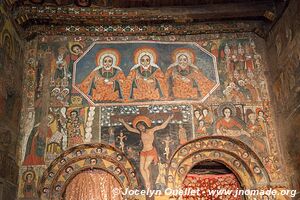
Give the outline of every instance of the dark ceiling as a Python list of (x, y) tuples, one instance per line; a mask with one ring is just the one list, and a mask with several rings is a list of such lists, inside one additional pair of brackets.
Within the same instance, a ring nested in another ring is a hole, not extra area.
[[(30, 37), (36, 31), (40, 34), (43, 32), (50, 34), (54, 31), (58, 35), (63, 30), (72, 28), (74, 26), (89, 29), (84, 34), (92, 33), (91, 29), (96, 30), (104, 28), (100, 26), (110, 26), (114, 30), (124, 26), (131, 26), (139, 30), (145, 26), (151, 27), (154, 29), (160, 26), (171, 26), (169, 34), (194, 34), (215, 32), (254, 32), (263, 37), (267, 34), (270, 29), (281, 15), (289, 2), (286, 0), (18, 0), (20, 1), (12, 0), (10, 7), (17, 24), (26, 37)], [(182, 30), (182, 25), (187, 25), (191, 28), (197, 27), (194, 31)], [(220, 25), (226, 23), (227, 30), (223, 30)], [(117, 33), (113, 31), (108, 34), (113, 35)], [(141, 35), (146, 33), (140, 30)], [(137, 34), (140, 31), (132, 31)], [(150, 35), (152, 31), (147, 30)], [(197, 25), (202, 26), (200, 29)], [(80, 29), (78, 28), (73, 33)], [(206, 27), (212, 25), (212, 27)]]
[(20, 4), (32, 4), (55, 5), (68, 5), (70, 6), (75, 5), (83, 7), (93, 6), (121, 8), (128, 8), (149, 7), (159, 7), (190, 6), (213, 5), (223, 4), (240, 3), (247, 3), (252, 2), (256, 3), (263, 2), (270, 2), (274, 4), (281, 1), (273, 0), (20, 0), (16, 3)]

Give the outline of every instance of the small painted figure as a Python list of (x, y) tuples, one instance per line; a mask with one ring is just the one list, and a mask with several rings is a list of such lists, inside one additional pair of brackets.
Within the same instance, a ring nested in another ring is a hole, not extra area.
[(247, 127), (249, 132), (251, 136), (251, 139), (253, 143), (256, 148), (255, 148), (259, 153), (263, 153), (265, 154), (268, 152), (269, 148), (269, 144), (265, 136), (266, 136), (264, 132), (263, 133), (263, 129), (257, 121), (257, 118), (255, 113), (249, 113), (248, 116), (249, 122), (248, 120)]
[(262, 109), (257, 109), (256, 111), (257, 117), (257, 121), (262, 128), (264, 133), (267, 133), (268, 129), (267, 122), (265, 118), (265, 114)]
[(158, 165), (158, 171), (159, 171), (158, 175), (156, 179), (155, 186), (156, 184), (157, 189), (162, 190), (166, 187), (166, 180), (167, 170), (168, 164), (159, 162)]
[(68, 86), (69, 82), (68, 81), (70, 75), (68, 69), (68, 64), (65, 58), (66, 58), (66, 55), (67, 49), (63, 46), (58, 49), (58, 54), (56, 60), (53, 60), (52, 63), (52, 68), (54, 68), (54, 75), (51, 80), (51, 84), (54, 86), (55, 85), (58, 87), (64, 87)]
[(119, 137), (118, 135), (117, 139), (118, 138), (120, 142), (120, 147), (122, 152), (124, 152), (125, 145), (124, 140), (128, 139), (127, 138), (121, 130)]
[(163, 153), (166, 157), (166, 160), (169, 160), (170, 152), (170, 146), (173, 142), (174, 143), (171, 139), (170, 136), (165, 137), (167, 138), (161, 143), (164, 144), (165, 144), (165, 149), (164, 147), (165, 152)]
[(68, 141), (68, 147), (71, 147), (83, 143), (83, 134), (84, 132), (83, 127), (79, 114), (77, 110), (72, 110), (70, 113), (70, 114), (67, 119), (67, 123)]
[(207, 131), (205, 126), (205, 122), (203, 120), (199, 120), (198, 126), (196, 132), (197, 136), (201, 136), (207, 134)]
[(23, 177), (24, 183), (23, 192), (24, 198), (22, 199), (26, 200), (25, 199), (31, 200), (29, 199), (36, 199), (34, 198), (35, 196), (36, 187), (35, 184), (35, 175), (34, 171), (29, 170), (25, 172), (24, 171)]
[[(47, 144), (47, 159), (54, 160), (58, 154), (59, 155), (62, 151), (62, 142), (64, 134), (62, 129), (61, 120), (59, 119), (55, 119), (54, 114), (50, 113), (48, 115), (48, 125)], [(58, 115), (56, 115), (59, 116), (60, 119), (59, 113)]]
[(114, 148), (115, 146), (115, 135), (114, 130), (116, 130), (112, 127), (109, 127), (108, 131), (109, 135), (109, 137), (108, 141), (109, 145), (113, 146)]
[(180, 145), (182, 145), (186, 143), (187, 141), (187, 135), (186, 130), (181, 123), (180, 125), (179, 123), (179, 129), (178, 133), (179, 141)]
[(73, 43), (69, 43), (69, 50), (71, 54), (69, 59), (70, 59), (70, 64), (73, 64), (83, 53), (83, 48), (82, 44), (81, 44), (77, 42), (71, 42)]
[(209, 112), (208, 108), (203, 108), (202, 110), (202, 114), (200, 115), (199, 120), (203, 120), (205, 123), (205, 124), (209, 125), (212, 124), (213, 120), (213, 116), (212, 116), (211, 112)]
[(73, 73), (73, 67), (74, 63), (83, 53), (83, 45), (79, 42), (69, 42), (68, 47), (68, 54), (67, 54), (65, 59), (68, 65), (68, 69), (70, 77)]

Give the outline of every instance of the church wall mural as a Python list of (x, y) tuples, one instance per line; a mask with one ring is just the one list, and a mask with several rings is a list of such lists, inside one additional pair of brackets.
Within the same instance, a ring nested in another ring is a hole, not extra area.
[(245, 186), (255, 188), (288, 188), (282, 161), (278, 150), (265, 74), (264, 43), (254, 35), (249, 34), (233, 35), (222, 35), (211, 36), (201, 35), (197, 36), (133, 37), (100, 38), (92, 37), (40, 37), (27, 44), (26, 70), (25, 87), (26, 94), (22, 122), (27, 128), (23, 132), (22, 148), (20, 150), (21, 161), (19, 199), (57, 199), (63, 195), (66, 185), (76, 173), (93, 167), (105, 170), (115, 176), (123, 187), (163, 189), (181, 184), (182, 177), (194, 162), (193, 158), (224, 160), (240, 176), (240, 180), (247, 180), (248, 174), (255, 174), (252, 183), (249, 179)]
[(268, 53), (269, 57), (270, 69), (272, 88), (273, 99), (276, 105), (276, 114), (278, 123), (277, 125), (279, 132), (283, 133), (280, 140), (285, 150), (285, 157), (287, 161), (287, 166), (289, 166), (291, 181), (294, 188), (300, 188), (300, 161), (298, 158), (300, 154), (300, 150), (297, 146), (300, 140), (299, 133), (298, 135), (300, 124), (300, 77), (300, 37), (298, 33), (300, 28), (297, 22), (299, 18), (298, 12), (294, 9), (300, 6), (299, 1), (292, 1), (285, 13), (268, 38), (267, 43)]
[(18, 177), (18, 171), (16, 151), (17, 151), (19, 133), (20, 111), (22, 104), (22, 81), (23, 69), (21, 60), (23, 60), (23, 43), (19, 37), (11, 19), (11, 16), (2, 0), (0, 3), (0, 183), (0, 195), (2, 199), (16, 198), (16, 194)]

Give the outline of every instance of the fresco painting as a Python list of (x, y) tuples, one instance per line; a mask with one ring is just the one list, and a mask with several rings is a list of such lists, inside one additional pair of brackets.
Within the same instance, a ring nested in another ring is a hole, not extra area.
[(121, 100), (125, 98), (124, 93), (124, 87), (121, 83), (125, 82), (125, 78), (124, 74), (119, 66), (120, 62), (120, 56), (118, 51), (114, 49), (104, 49), (97, 53), (96, 63), (98, 67), (95, 68), (79, 85), (80, 90), (85, 94), (92, 97), (91, 98), (96, 101), (107, 100), (115, 101), (113, 100)]
[(48, 117), (47, 144), (45, 162), (50, 163), (62, 153), (67, 149), (80, 144), (89, 143), (93, 140), (97, 140), (98, 141), (96, 136), (92, 132), (96, 130), (93, 123), (95, 115), (99, 115), (98, 113), (96, 114), (94, 107), (85, 108), (77, 107), (72, 107), (68, 108), (64, 107), (49, 107)]
[(42, 174), (45, 169), (44, 167), (28, 167), (21, 169), (22, 178), (21, 176), (22, 181), (20, 185), (19, 184), (20, 189), (19, 194), (19, 199), (24, 200), (32, 199), (33, 200), (38, 200), (39, 198), (37, 191), (38, 187), (38, 183)]
[(199, 100), (207, 98), (211, 92), (219, 85), (215, 56), (196, 43), (181, 43), (151, 42), (131, 41), (130, 43), (126, 42), (114, 43), (95, 43), (90, 46), (74, 65), (74, 87), (79, 92), (93, 105), (98, 105), (105, 103), (112, 103), (143, 102), (151, 100), (165, 101), (170, 100)]
[(22, 40), (19, 36), (18, 32), (15, 27), (9, 11), (5, 6), (3, 1), (1, 1), (0, 6), (0, 71), (1, 75), (0, 78), (0, 161), (1, 197), (4, 199), (8, 199), (9, 197), (16, 198), (16, 191), (18, 187), (18, 170), (19, 172), (17, 144), (19, 143), (20, 133), (19, 127), (20, 123), (20, 112), (22, 105), (22, 92), (23, 62), (24, 46)]
[[(77, 42), (69, 42), (66, 46), (62, 45), (61, 47), (58, 43), (54, 45), (55, 49), (51, 57), (51, 64), (50, 71), (51, 75), (50, 80), (51, 100), (52, 106), (68, 106), (70, 101), (69, 96), (71, 89), (71, 81), (73, 68), (73, 64), (83, 52), (82, 51), (83, 47), (81, 43)], [(46, 45), (42, 45), (43, 51), (51, 51), (52, 49)]]
[[(192, 119), (191, 107), (187, 105), (157, 105), (151, 106), (125, 106), (101, 107), (101, 141), (109, 144), (118, 148), (127, 155), (129, 159), (135, 164), (136, 168), (140, 170), (142, 175), (141, 179), (144, 183), (146, 188), (166, 187), (165, 181), (163, 181), (162, 175), (159, 169), (163, 171), (162, 166), (166, 166), (175, 149), (182, 143), (194, 138), (192, 131), (192, 124), (190, 123)], [(148, 174), (150, 169), (156, 169), (155, 174)], [(150, 176), (153, 180), (149, 180)]]
[[(271, 111), (269, 105), (269, 96), (264, 75), (263, 57), (259, 54), (260, 50), (257, 46), (255, 39), (249, 38), (219, 39), (209, 40), (200, 39), (187, 40), (178, 36), (175, 43), (172, 38), (142, 41), (137, 37), (127, 41), (121, 40), (100, 40), (93, 38), (75, 38), (43, 37), (37, 40), (36, 49), (40, 53), (27, 55), (27, 78), (28, 102), (34, 102), (26, 107), (27, 113), (31, 113), (31, 118), (25, 123), (32, 124), (30, 130), (23, 130), (24, 137), (22, 149), (23, 159), (20, 171), (26, 178), (18, 180), (28, 189), (27, 195), (37, 194), (44, 199), (51, 199), (52, 194), (57, 198), (61, 196), (66, 186), (75, 174), (88, 168), (104, 169), (113, 174), (123, 186), (133, 183), (130, 187), (142, 189), (163, 189), (180, 183), (182, 177), (199, 158), (218, 159), (224, 156), (239, 174), (244, 174), (243, 180), (247, 180), (247, 173), (242, 170), (248, 168), (257, 174), (257, 181), (268, 185), (274, 182), (281, 182), (285, 180), (281, 168)], [(29, 168), (34, 171), (39, 168), (48, 169), (39, 174), (44, 178), (38, 181), (36, 176), (26, 175)], [(189, 152), (208, 148), (213, 145), (216, 151), (209, 151), (189, 157)], [(235, 160), (224, 152), (226, 150), (236, 154)], [(45, 106), (39, 106), (39, 100), (45, 102)], [(181, 158), (187, 160), (178, 167)], [(46, 83), (36, 84), (42, 78)], [(33, 66), (40, 66), (35, 72)], [(20, 192), (19, 196), (24, 197), (25, 193)], [(37, 87), (31, 87), (33, 81)], [(32, 183), (41, 183), (38, 186)]]
[(50, 108), (48, 115), (48, 122), (47, 127), (48, 125), (47, 138), (46, 154), (45, 159), (50, 165), (50, 162), (48, 162), (53, 160), (59, 155), (67, 148), (67, 135), (66, 122), (67, 118), (66, 113), (66, 109), (67, 108), (64, 107), (60, 108)]

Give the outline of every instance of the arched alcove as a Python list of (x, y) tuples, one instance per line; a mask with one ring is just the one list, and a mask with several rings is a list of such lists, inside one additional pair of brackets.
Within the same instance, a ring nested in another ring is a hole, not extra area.
[(238, 140), (222, 136), (209, 136), (193, 140), (182, 146), (176, 151), (169, 162), (168, 181), (168, 188), (181, 188), (183, 181), (188, 173), (196, 164), (208, 161), (212, 161), (220, 163), (224, 165), (234, 173), (240, 182), (242, 187), (245, 189), (254, 189), (258, 188), (269, 187), (270, 181), (268, 173), (257, 155), (245, 144)]
[[(201, 192), (197, 196), (197, 198), (202, 199), (207, 199), (207, 200), (216, 198), (221, 199), (230, 199), (241, 200), (245, 199), (244, 195), (236, 195), (235, 191), (240, 191), (240, 190), (245, 189), (241, 185), (238, 177), (225, 165), (219, 162), (207, 160), (208, 161), (203, 161), (195, 164), (192, 168), (187, 174), (183, 181), (182, 186), (183, 190), (188, 189), (198, 190)], [(234, 191), (230, 194), (219, 194), (213, 192), (215, 191), (222, 191), (220, 190)], [(186, 197), (191, 197), (187, 195)]]
[(122, 200), (122, 196), (121, 193), (116, 193), (115, 190), (121, 191), (122, 189), (121, 184), (115, 176), (106, 171), (97, 169), (90, 169), (81, 172), (75, 175), (69, 182), (66, 186), (62, 196), (64, 200), (73, 200), (77, 199), (78, 200), (103, 199), (107, 199)]
[(115, 148), (106, 144), (84, 144), (68, 149), (52, 162), (48, 168), (44, 172), (39, 184), (38, 193), (40, 199), (62, 199), (69, 183), (77, 176), (90, 170), (95, 171), (100, 170), (108, 176), (116, 180), (119, 184), (121, 189), (135, 189), (138, 185), (138, 181), (136, 177), (136, 173), (133, 166), (123, 153)]

